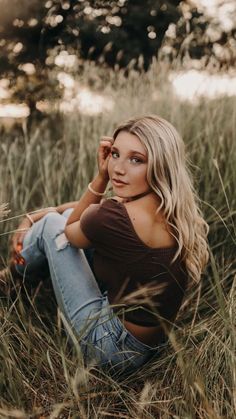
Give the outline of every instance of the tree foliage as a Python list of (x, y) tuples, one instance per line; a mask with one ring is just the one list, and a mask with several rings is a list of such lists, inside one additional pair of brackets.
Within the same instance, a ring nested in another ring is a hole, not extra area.
[(144, 5), (143, 0), (95, 1), (80, 1), (76, 0), (64, 1), (55, 0), (43, 1), (34, 0), (29, 4), (27, 0), (12, 0), (11, 12), (7, 11), (7, 0), (1, 0), (5, 11), (2, 17), (1, 32), (1, 45), (3, 52), (1, 62), (1, 70), (9, 70), (18, 62), (35, 62), (45, 66), (45, 62), (53, 47), (59, 50), (64, 47), (76, 50), (80, 53), (82, 58), (102, 61), (102, 57), (109, 65), (113, 66), (118, 62), (122, 67), (128, 65), (131, 60), (137, 59), (141, 54), (144, 58), (144, 65), (146, 70), (150, 64), (152, 56), (156, 55), (170, 23), (176, 23), (182, 14), (178, 8), (180, 0), (147, 0)]
[[(223, 60), (233, 64), (235, 57), (233, 52), (235, 44), (231, 44), (236, 37), (234, 28), (228, 33), (222, 31), (218, 33), (218, 38), (212, 39), (209, 33), (209, 19), (200, 12), (187, 0), (136, 0), (30, 0), (11, 0), (11, 8), (8, 0), (0, 0), (1, 11), (0, 22), (0, 71), (3, 77), (9, 78), (17, 96), (21, 98), (25, 95), (25, 100), (33, 110), (35, 101), (45, 96), (45, 86), (47, 86), (47, 94), (60, 94), (56, 88), (55, 65), (57, 55), (64, 54), (65, 65), (69, 65), (69, 56), (78, 56), (74, 70), (79, 72), (79, 66), (83, 61), (88, 59), (113, 67), (140, 68), (140, 61), (145, 70), (149, 69), (153, 56), (157, 55), (163, 45), (168, 46), (168, 56), (171, 60), (178, 55), (183, 58), (186, 52), (193, 58), (198, 59), (215, 56), (216, 60), (222, 60), (215, 47), (216, 42), (222, 47), (227, 47), (230, 52)], [(31, 63), (31, 67), (25, 67), (27, 63)]]

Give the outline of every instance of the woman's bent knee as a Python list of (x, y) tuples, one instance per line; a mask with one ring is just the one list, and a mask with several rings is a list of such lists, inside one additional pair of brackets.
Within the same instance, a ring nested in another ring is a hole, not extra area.
[(65, 217), (64, 217), (58, 213), (54, 212), (53, 212), (46, 214), (44, 217), (44, 226), (43, 233), (44, 235), (48, 235), (51, 237), (55, 237), (59, 234), (63, 232), (65, 227), (66, 221)]
[(74, 210), (74, 208), (69, 208), (65, 210), (62, 214), (65, 218), (69, 218), (69, 217)]
[(43, 217), (49, 225), (50, 223), (54, 224), (62, 221), (65, 222), (64, 217), (62, 217), (62, 215), (57, 212), (50, 212), (48, 213)]

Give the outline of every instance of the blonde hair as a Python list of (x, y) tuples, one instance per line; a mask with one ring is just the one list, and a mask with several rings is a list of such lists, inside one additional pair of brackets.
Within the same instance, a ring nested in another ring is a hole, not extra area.
[(172, 233), (176, 240), (178, 245), (178, 249), (173, 259), (173, 261), (180, 257), (184, 262), (190, 278), (195, 282), (199, 281), (203, 270), (208, 260), (208, 247), (206, 239), (209, 229), (208, 225), (204, 220), (198, 204), (199, 200), (194, 190), (193, 184), (190, 173), (187, 167), (184, 142), (174, 127), (168, 121), (158, 116), (151, 115), (142, 117), (132, 118), (118, 126), (113, 135), (115, 140), (120, 131), (126, 131), (137, 136), (142, 144), (146, 147), (148, 154), (147, 180), (150, 186), (160, 199), (161, 203), (157, 211), (162, 209), (167, 223), (171, 227)]

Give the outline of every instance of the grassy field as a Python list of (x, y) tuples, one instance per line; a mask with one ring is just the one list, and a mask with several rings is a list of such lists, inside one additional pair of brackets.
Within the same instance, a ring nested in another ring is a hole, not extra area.
[(180, 313), (176, 326), (171, 335), (168, 347), (158, 359), (128, 378), (116, 379), (94, 368), (84, 368), (78, 344), (71, 348), (67, 343), (49, 284), (17, 295), (16, 300), (0, 299), (0, 418), (107, 418), (216, 419), (221, 418), (232, 419), (236, 417), (236, 267), (235, 259), (236, 168), (236, 98), (221, 98), (209, 101), (203, 99), (197, 104), (179, 102), (167, 80), (168, 68), (155, 62), (149, 73), (138, 75), (132, 72), (127, 79), (120, 73), (105, 72), (99, 76), (93, 68), (87, 68), (79, 81), (89, 83), (94, 91), (101, 91), (114, 99), (114, 109), (95, 116), (88, 116), (76, 113), (65, 116), (58, 113), (32, 125), (29, 131), (25, 124), (10, 133), (3, 133), (0, 146), (0, 203), (8, 202), (12, 213), (0, 223), (1, 256), (3, 261), (7, 259), (9, 232), (14, 229), (25, 211), (77, 199), (95, 172), (96, 148), (101, 135), (111, 135), (116, 124), (132, 115), (151, 113), (159, 114), (172, 122), (183, 135), (196, 186), (202, 201), (202, 209), (210, 228), (209, 240), (211, 252), (210, 261), (202, 280), (201, 291), (192, 288)]

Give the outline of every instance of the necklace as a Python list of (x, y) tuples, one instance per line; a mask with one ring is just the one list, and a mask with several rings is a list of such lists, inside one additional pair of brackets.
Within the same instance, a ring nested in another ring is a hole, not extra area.
[(136, 200), (141, 198), (151, 193), (153, 191), (150, 189), (147, 191), (142, 193), (130, 198), (128, 198), (127, 202)]

